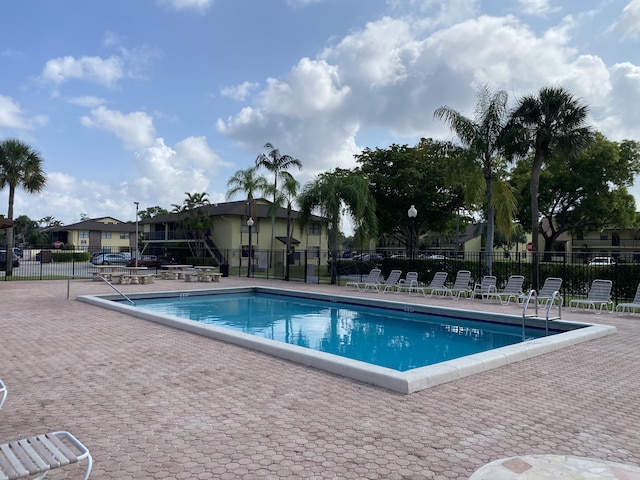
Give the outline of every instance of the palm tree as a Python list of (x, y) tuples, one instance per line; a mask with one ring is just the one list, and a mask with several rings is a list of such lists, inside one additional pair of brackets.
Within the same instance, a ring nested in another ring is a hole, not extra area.
[(511, 147), (511, 153), (523, 155), (533, 152), (533, 162), (530, 183), (531, 205), (532, 259), (532, 288), (537, 289), (539, 284), (539, 203), (538, 199), (541, 168), (555, 151), (568, 156), (576, 155), (592, 142), (593, 136), (591, 129), (586, 125), (588, 108), (563, 87), (542, 87), (536, 95), (529, 95), (522, 98), (512, 113), (510, 123), (514, 140)]
[(189, 248), (192, 254), (197, 257), (202, 257), (205, 253), (205, 241), (206, 235), (210, 232), (212, 224), (209, 214), (203, 207), (210, 205), (207, 192), (195, 192), (193, 193), (185, 192), (186, 197), (182, 205), (172, 204), (173, 208), (173, 213), (178, 213), (180, 220), (180, 224), (187, 239), (192, 238), (195, 242), (187, 242)]
[(354, 236), (361, 245), (368, 239), (375, 237), (377, 233), (377, 218), (375, 212), (375, 202), (369, 190), (369, 183), (365, 176), (360, 173), (342, 169), (321, 174), (312, 182), (306, 184), (298, 198), (300, 209), (299, 221), (301, 230), (310, 222), (312, 213), (317, 210), (324, 219), (328, 234), (329, 247), (331, 251), (331, 284), (337, 283), (337, 247), (340, 223), (343, 213), (348, 214), (351, 218), (354, 228)]
[[(9, 186), (8, 209), (7, 219), (13, 220), (13, 209), (16, 188), (21, 188), (28, 193), (37, 193), (42, 191), (46, 184), (46, 177), (42, 167), (42, 159), (39, 153), (26, 144), (16, 139), (8, 139), (0, 142), (0, 190)], [(13, 226), (7, 229), (7, 250), (9, 259), (14, 245), (13, 232)], [(7, 260), (6, 276), (12, 276), (12, 262)]]
[(254, 198), (255, 194), (261, 193), (268, 189), (268, 185), (265, 178), (257, 174), (257, 167), (252, 167), (245, 170), (237, 170), (234, 175), (227, 180), (227, 185), (228, 189), (226, 193), (227, 200), (242, 192), (246, 193), (247, 197), (247, 216), (255, 216), (255, 211)]
[[(276, 204), (276, 197), (278, 189), (278, 179), (283, 177), (284, 174), (290, 174), (286, 171), (292, 167), (297, 167), (301, 169), (302, 165), (301, 161), (288, 155), (281, 155), (278, 149), (274, 147), (271, 143), (265, 143), (264, 148), (269, 150), (268, 154), (261, 153), (256, 157), (255, 164), (258, 168), (262, 167), (274, 174), (273, 192), (273, 203)], [(271, 237), (271, 250), (273, 253), (274, 243), (275, 219), (275, 214), (272, 214)]]
[[(508, 119), (507, 102), (508, 96), (504, 90), (492, 94), (489, 88), (486, 86), (480, 89), (473, 119), (467, 118), (460, 113), (446, 106), (438, 108), (434, 113), (434, 117), (445, 121), (453, 132), (457, 135), (466, 151), (452, 163), (448, 176), (454, 183), (464, 186), (465, 199), (472, 204), (483, 204), (487, 223), (486, 256), (486, 275), (491, 275), (496, 216), (501, 230), (509, 231), (516, 204), (512, 191), (503, 180), (505, 162), (501, 155), (503, 150)], [(478, 195), (482, 190), (485, 195)], [(479, 196), (484, 198), (479, 200)]]
[[(287, 172), (282, 172), (283, 183), (278, 191), (274, 191), (274, 201), (270, 209), (270, 213), (275, 219), (275, 213), (281, 206), (286, 205), (287, 213), (286, 253), (285, 264), (285, 280), (288, 281), (290, 268), (289, 261), (289, 256), (291, 252), (291, 219), (293, 208), (293, 203), (296, 199), (300, 188), (300, 184), (292, 175)], [(269, 186), (267, 192), (270, 193), (273, 186)]]

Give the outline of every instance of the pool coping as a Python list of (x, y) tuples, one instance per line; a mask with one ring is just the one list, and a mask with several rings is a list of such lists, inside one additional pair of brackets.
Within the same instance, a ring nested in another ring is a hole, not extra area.
[[(402, 372), (331, 354), (255, 336), (245, 333), (181, 318), (138, 309), (128, 304), (112, 301), (123, 299), (117, 294), (77, 296), (77, 300), (97, 306), (124, 313), (139, 318), (255, 350), (298, 363), (404, 394), (410, 394), (444, 383), (555, 351), (567, 347), (616, 333), (617, 329), (612, 326), (564, 320), (550, 321), (554, 328), (568, 329), (562, 333), (530, 340), (517, 344)], [(461, 311), (467, 318), (522, 325), (522, 316), (502, 314), (436, 306), (344, 295), (290, 290), (279, 288), (256, 286), (219, 288), (209, 290), (187, 290), (132, 293), (126, 299), (172, 297), (186, 295), (193, 296), (253, 292), (309, 298), (367, 306), (387, 308), (409, 312), (434, 313), (447, 316), (459, 317)], [(545, 326), (545, 319), (526, 317), (527, 325)]]

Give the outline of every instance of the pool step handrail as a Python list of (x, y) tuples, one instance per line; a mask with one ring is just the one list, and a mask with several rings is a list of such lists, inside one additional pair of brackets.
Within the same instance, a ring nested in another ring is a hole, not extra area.
[(99, 278), (106, 283), (120, 295), (125, 299), (132, 305), (135, 306), (135, 303), (128, 297), (111, 283), (111, 282), (101, 275), (97, 275), (98, 279)]
[(524, 342), (526, 338), (525, 331), (525, 327), (527, 314), (526, 312), (532, 298), (534, 299), (535, 308), (535, 312), (532, 316), (531, 313), (529, 316), (538, 317), (538, 301), (537, 292), (535, 289), (531, 289), (528, 293), (526, 298), (523, 304), (522, 321), (522, 338)]

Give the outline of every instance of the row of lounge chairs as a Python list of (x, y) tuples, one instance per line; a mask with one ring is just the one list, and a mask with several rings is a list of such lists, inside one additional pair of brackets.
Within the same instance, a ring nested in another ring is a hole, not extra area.
[[(504, 288), (499, 291), (496, 285), (497, 281), (495, 276), (488, 275), (483, 277), (480, 283), (476, 284), (471, 289), (471, 272), (467, 270), (461, 270), (457, 272), (455, 280), (451, 287), (446, 286), (447, 272), (437, 272), (428, 286), (420, 283), (416, 272), (408, 272), (403, 280), (401, 270), (393, 270), (385, 280), (380, 269), (376, 268), (371, 270), (367, 278), (360, 282), (354, 281), (347, 282), (347, 287), (351, 287), (361, 291), (372, 290), (378, 292), (400, 292), (404, 291), (410, 294), (416, 294), (420, 293), (426, 296), (450, 297), (457, 300), (462, 297), (473, 298), (479, 298), (486, 302), (490, 302), (494, 299), (507, 306), (512, 300), (518, 304), (523, 304), (529, 295), (523, 292), (524, 276), (520, 275), (514, 275), (510, 276)], [(572, 299), (569, 303), (570, 310), (575, 311), (581, 308), (588, 310), (592, 309), (599, 314), (604, 310), (608, 312), (614, 310), (614, 303), (611, 298), (613, 284), (611, 280), (596, 279), (592, 282), (586, 299)], [(562, 279), (557, 277), (548, 277), (535, 297), (539, 306), (548, 306), (556, 301), (561, 306), (563, 299), (559, 294), (562, 284)], [(627, 312), (632, 315), (640, 309), (640, 284), (632, 302), (618, 304), (615, 309), (620, 315)]]
[[(9, 442), (0, 445), (0, 480), (11, 480), (31, 477), (37, 475), (34, 480), (43, 479), (49, 471), (67, 465), (87, 460), (87, 469), (83, 478), (85, 480), (89, 478), (93, 461), (88, 449), (74, 436), (66, 431), (55, 431)], [(7, 387), (0, 379), (0, 410), (7, 397)]]

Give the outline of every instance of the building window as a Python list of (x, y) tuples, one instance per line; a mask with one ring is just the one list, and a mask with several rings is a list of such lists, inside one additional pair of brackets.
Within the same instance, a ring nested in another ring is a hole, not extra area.
[(608, 240), (608, 236), (607, 233), (601, 233), (600, 236), (600, 240)]
[(320, 258), (320, 247), (318, 246), (311, 246), (313, 247), (308, 247), (308, 258)]
[(308, 234), (311, 235), (320, 235), (321, 233), (321, 225), (318, 223), (310, 223), (308, 227)]
[(78, 237), (81, 238), (89, 238), (89, 231), (79, 231), (78, 233)]
[(127, 239), (129, 238), (129, 234), (124, 232), (121, 232), (120, 235), (120, 239)]
[(112, 236), (111, 232), (102, 232), (101, 237), (103, 239), (111, 239), (112, 237)]

